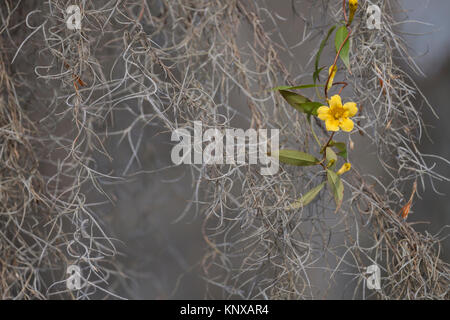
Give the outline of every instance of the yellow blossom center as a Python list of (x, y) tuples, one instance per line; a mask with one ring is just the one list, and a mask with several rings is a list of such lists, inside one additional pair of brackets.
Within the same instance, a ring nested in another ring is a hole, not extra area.
[(346, 110), (342, 107), (333, 107), (335, 108), (330, 108), (330, 114), (335, 120), (339, 120), (345, 117)]
[(325, 121), (327, 131), (339, 131), (340, 128), (344, 131), (349, 132), (353, 129), (354, 125), (353, 121), (349, 118), (354, 117), (358, 110), (355, 102), (348, 102), (343, 105), (341, 99), (339, 95), (335, 95), (328, 101), (329, 107), (325, 106), (319, 107), (317, 111), (319, 119)]

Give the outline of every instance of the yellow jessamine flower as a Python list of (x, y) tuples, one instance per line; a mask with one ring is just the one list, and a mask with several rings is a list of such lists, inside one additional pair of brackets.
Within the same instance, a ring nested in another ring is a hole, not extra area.
[(358, 0), (349, 0), (349, 11), (350, 11), (348, 23), (350, 25), (352, 23), (354, 16), (355, 13), (357, 9), (358, 5)]
[(337, 175), (341, 175), (346, 172), (350, 170), (351, 169), (351, 165), (350, 163), (346, 163), (344, 164), (343, 164), (341, 168), (336, 172)]
[(332, 87), (333, 83), (337, 70), (337, 66), (335, 64), (333, 69), (333, 64), (329, 69), (329, 77), (330, 77), (327, 88), (328, 90)]
[(346, 132), (349, 132), (353, 129), (354, 125), (353, 121), (349, 118), (354, 116), (358, 110), (356, 103), (352, 102), (347, 102), (346, 104), (342, 105), (341, 97), (338, 95), (333, 95), (329, 101), (329, 106), (331, 107), (323, 106), (319, 107), (317, 111), (318, 113), (318, 118), (325, 121), (326, 129), (329, 131), (339, 131), (339, 128)]

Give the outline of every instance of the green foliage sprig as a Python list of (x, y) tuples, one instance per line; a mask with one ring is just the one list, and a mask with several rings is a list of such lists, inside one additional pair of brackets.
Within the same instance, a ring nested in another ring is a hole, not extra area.
[[(323, 182), (307, 192), (298, 200), (286, 207), (286, 209), (298, 209), (307, 205), (315, 199), (327, 183), (336, 203), (336, 212), (342, 204), (344, 195), (344, 186), (340, 176), (351, 169), (351, 164), (347, 161), (348, 155), (346, 143), (332, 140), (338, 130), (349, 132), (353, 130), (354, 124), (350, 118), (356, 115), (358, 111), (356, 103), (350, 102), (343, 104), (340, 95), (343, 89), (347, 86), (346, 82), (333, 82), (338, 70), (337, 64), (340, 59), (347, 70), (351, 75), (350, 52), (350, 43), (351, 31), (350, 27), (358, 6), (358, 0), (349, 0), (349, 17), (347, 19), (346, 0), (343, 0), (344, 23), (337, 25), (333, 25), (328, 31), (325, 37), (320, 44), (315, 59), (313, 78), (313, 84), (293, 86), (282, 86), (272, 89), (279, 92), (289, 105), (298, 111), (306, 115), (312, 132), (318, 143), (321, 156), (319, 157), (297, 150), (280, 150), (272, 152), (271, 156), (278, 158), (283, 163), (296, 166), (320, 166), (327, 177), (327, 182)], [(328, 76), (324, 84), (320, 84), (320, 74), (326, 67), (319, 67), (321, 55), (333, 33), (335, 33), (335, 43), (336, 54), (333, 64), (329, 67)], [(321, 144), (314, 131), (311, 122), (311, 117), (317, 117), (325, 122), (326, 130), (330, 132), (326, 143)], [(307, 88), (316, 88), (317, 98), (325, 101), (326, 105), (322, 102), (317, 102), (293, 91)], [(337, 85), (341, 85), (339, 93), (328, 99), (328, 91)], [(346, 162), (336, 172), (336, 166), (340, 158)], [(319, 95), (318, 87), (324, 87), (324, 98)]]

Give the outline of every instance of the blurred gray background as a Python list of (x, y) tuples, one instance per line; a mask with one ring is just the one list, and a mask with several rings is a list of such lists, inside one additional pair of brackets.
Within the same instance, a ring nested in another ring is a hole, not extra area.
[[(403, 0), (403, 6), (411, 22), (401, 26), (404, 32), (412, 53), (417, 63), (424, 73), (426, 77), (416, 74), (409, 70), (419, 87), (437, 112), (440, 119), (436, 119), (426, 106), (422, 110), (424, 121), (428, 126), (428, 131), (431, 141), (424, 136), (420, 146), (423, 153), (436, 154), (450, 160), (450, 127), (448, 123), (450, 119), (450, 22), (448, 15), (450, 11), (450, 1), (442, 0)], [(415, 201), (410, 221), (430, 221), (432, 224), (417, 224), (417, 229), (425, 232), (436, 233), (440, 231), (443, 226), (450, 224), (450, 184), (446, 182), (437, 182), (436, 189), (444, 195), (439, 195), (433, 192), (428, 183), (426, 193), (419, 193), (420, 198)], [(438, 172), (445, 176), (450, 176), (450, 167), (441, 161), (436, 161), (436, 167)], [(443, 257), (447, 262), (450, 257), (450, 239), (443, 243), (445, 245)]]

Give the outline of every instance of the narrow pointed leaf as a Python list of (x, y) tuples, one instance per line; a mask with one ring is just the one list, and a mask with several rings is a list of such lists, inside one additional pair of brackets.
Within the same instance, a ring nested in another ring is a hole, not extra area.
[(314, 73), (313, 74), (313, 81), (315, 82), (320, 81), (320, 80), (319, 76), (321, 71), (324, 69), (325, 69), (325, 67), (321, 67), (321, 68), (316, 69)]
[(340, 177), (334, 172), (330, 170), (327, 170), (327, 174), (328, 182), (330, 188), (333, 194), (335, 200), (336, 206), (336, 211), (339, 211), (338, 210), (342, 204), (344, 193), (344, 186)]
[(289, 90), (303, 89), (317, 87), (324, 87), (324, 85), (320, 84), (308, 84), (308, 85), (290, 86), (281, 86), (271, 89), (272, 91)]
[(304, 195), (299, 199), (284, 209), (289, 210), (293, 210), (298, 209), (302, 207), (304, 207), (313, 201), (317, 196), (323, 188), (326, 183), (327, 182), (324, 182), (310, 190)]
[[(348, 34), (348, 30), (345, 26), (341, 26), (336, 32), (335, 43), (336, 48), (336, 52), (338, 52), (342, 44), (345, 40)], [(349, 53), (350, 45), (349, 38), (344, 45), (340, 53), (340, 57), (343, 62), (349, 71), (350, 70)]]
[(328, 163), (328, 167), (331, 168), (333, 168), (337, 160), (337, 156), (335, 152), (333, 151), (331, 147), (327, 147), (326, 150), (326, 158)]
[(322, 41), (320, 45), (319, 49), (316, 55), (315, 64), (315, 70), (313, 76), (313, 80), (315, 84), (317, 80), (320, 80), (319, 77), (320, 72), (325, 68), (323, 67), (319, 69), (319, 64), (321, 55), (324, 48), (327, 43), (329, 38), (333, 32), (336, 28), (336, 24), (329, 29), (329, 30), (326, 36)]
[(275, 151), (270, 155), (272, 156), (279, 159), (282, 163), (284, 163), (297, 166), (310, 166), (315, 165), (319, 163), (319, 160), (313, 156), (312, 155), (295, 150), (284, 149), (284, 150)]
[(333, 142), (332, 146), (336, 148), (340, 151), (337, 155), (343, 157), (341, 158), (347, 159), (348, 156), (346, 144), (342, 142)]
[(300, 106), (299, 106), (303, 111), (304, 112), (310, 115), (318, 116), (318, 112), (317, 111), (319, 107), (323, 106), (323, 103), (315, 102), (307, 102), (300, 104)]
[(309, 99), (301, 95), (294, 92), (289, 91), (285, 90), (279, 90), (280, 93), (287, 102), (293, 107), (297, 109), (300, 104), (311, 101)]
[(310, 101), (309, 99), (299, 94), (290, 91), (284, 90), (279, 90), (283, 97), (288, 103), (290, 105), (298, 111), (311, 115), (317, 116), (317, 110), (320, 106), (324, 105), (322, 103)]

